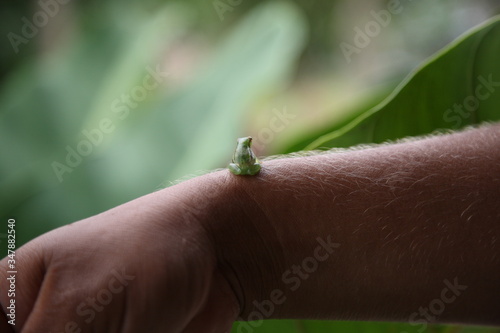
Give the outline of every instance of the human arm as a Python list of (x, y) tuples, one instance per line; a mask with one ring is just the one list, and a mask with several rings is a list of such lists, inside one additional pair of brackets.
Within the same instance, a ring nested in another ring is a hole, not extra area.
[[(306, 157), (265, 161), (259, 176), (236, 177), (226, 170), (205, 175), (143, 197), (93, 217), (53, 231), (32, 241), (18, 251), (19, 274), (19, 322), (30, 333), (75, 321), (85, 333), (91, 329), (104, 331), (112, 325), (132, 333), (145, 326), (151, 331), (191, 332), (203, 327), (206, 332), (224, 330), (237, 317), (247, 320), (259, 310), (264, 318), (305, 318), (408, 321), (411, 315), (442, 295), (446, 280), (468, 286), (433, 321), (500, 325), (496, 311), (500, 306), (500, 252), (497, 241), (500, 236), (498, 199), (500, 195), (500, 126), (495, 125), (456, 134), (361, 150)], [(124, 266), (128, 275), (137, 277), (100, 312), (88, 324), (74, 309), (106, 288), (114, 270), (119, 272)], [(273, 311), (260, 311), (255, 305), (271, 299), (276, 300)], [(317, 268), (309, 273), (300, 268), (304, 262), (313, 265), (309, 258), (317, 258)], [(318, 250), (318, 237), (330, 245)], [(6, 297), (2, 292), (0, 299), (5, 309)], [(71, 303), (62, 305), (61, 297)], [(3, 260), (0, 275), (5, 272)], [(454, 295), (445, 293), (448, 300)]]
[[(271, 318), (310, 318), (364, 320), (383, 320), (458, 323), (500, 325), (500, 245), (500, 126), (493, 125), (463, 132), (359, 150), (307, 157), (266, 161), (258, 179), (234, 178), (242, 200), (248, 204), (244, 211), (252, 222), (233, 223), (227, 236), (223, 233), (231, 223), (222, 221), (214, 233), (220, 246), (219, 260), (229, 267), (227, 275), (237, 291), (240, 285), (239, 299), (243, 305), (242, 319), (258, 319), (259, 310), (254, 304), (270, 304), (272, 290), (279, 290)], [(314, 260), (319, 237), (338, 244), (324, 261)], [(241, 260), (241, 253), (245, 253), (253, 259)], [(242, 235), (231, 238), (231, 234)]]

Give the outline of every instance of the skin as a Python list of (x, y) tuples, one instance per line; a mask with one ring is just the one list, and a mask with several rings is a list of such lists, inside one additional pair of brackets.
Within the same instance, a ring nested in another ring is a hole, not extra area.
[(228, 168), (233, 174), (238, 175), (255, 175), (260, 172), (261, 166), (258, 160), (251, 149), (252, 137), (245, 137), (237, 139), (237, 146), (232, 159), (232, 163), (229, 164)]
[[(75, 322), (81, 332), (166, 332), (171, 333), (228, 332), (234, 319), (259, 319), (257, 312), (264, 318), (299, 318), (365, 320), (411, 321), (417, 330), (424, 329), (428, 323), (454, 323), (500, 326), (500, 278), (500, 125), (492, 125), (464, 132), (360, 150), (267, 161), (258, 177), (234, 177), (226, 170), (205, 175), (145, 196), (95, 216), (52, 231), (33, 240), (17, 250), (17, 332), (67, 332), (68, 323)], [(113, 278), (113, 271), (123, 271), (133, 279), (106, 305), (102, 305), (89, 322), (75, 311), (82, 302), (88, 303), (103, 296)], [(7, 304), (6, 258), (0, 264), (0, 302), (5, 312)], [(0, 332), (14, 332), (0, 315)], [(331, 245), (321, 247), (318, 238)], [(446, 281), (456, 286), (454, 292)]]

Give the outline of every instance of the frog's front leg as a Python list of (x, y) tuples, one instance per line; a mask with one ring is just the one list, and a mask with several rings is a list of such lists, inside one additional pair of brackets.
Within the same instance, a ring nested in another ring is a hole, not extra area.
[(240, 175), (242, 171), (240, 167), (236, 164), (234, 163), (230, 163), (228, 167), (228, 168), (232, 173), (236, 175)]

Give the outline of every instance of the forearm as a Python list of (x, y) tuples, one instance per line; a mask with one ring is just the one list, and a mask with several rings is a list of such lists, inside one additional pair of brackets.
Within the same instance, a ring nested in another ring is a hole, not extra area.
[[(239, 312), (241, 321), (274, 318), (304, 318), (457, 322), (500, 325), (500, 252), (498, 240), (500, 236), (500, 134), (497, 126), (452, 135), (370, 149), (306, 157), (265, 161), (260, 175), (251, 177), (235, 176), (226, 170), (212, 173), (145, 196), (100, 214), (42, 235), (16, 250), (16, 268), (20, 273), (16, 280), (16, 321), (23, 332), (56, 331), (77, 325), (87, 331), (102, 331), (114, 324), (134, 332), (146, 324), (160, 331), (227, 331)], [(0, 281), (4, 290), (7, 286), (7, 257), (0, 261)], [(0, 304), (5, 312), (10, 302), (5, 294), (0, 295)], [(144, 304), (159, 311), (144, 311)], [(7, 329), (4, 317), (0, 326)]]
[[(250, 319), (256, 304), (271, 299), (274, 308), (269, 317), (377, 320), (407, 320), (414, 313), (413, 320), (423, 319), (444, 322), (468, 322), (480, 324), (500, 324), (497, 310), (500, 306), (500, 207), (500, 130), (498, 125), (462, 133), (363, 150), (307, 157), (266, 161), (258, 177), (234, 177), (225, 171), (209, 175), (205, 178), (224, 187), (224, 204), (213, 203), (209, 227), (213, 236), (220, 265), (241, 302), (243, 319)], [(444, 298), (433, 306), (444, 304), (445, 308), (437, 315), (428, 310), (430, 318), (420, 314), (432, 301)], [(452, 292), (445, 281), (467, 287)], [(321, 243), (339, 243), (325, 248)]]

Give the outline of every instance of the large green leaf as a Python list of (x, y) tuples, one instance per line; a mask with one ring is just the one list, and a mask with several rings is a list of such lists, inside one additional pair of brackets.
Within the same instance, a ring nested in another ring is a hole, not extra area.
[(496, 17), (468, 33), (430, 59), (411, 74), (399, 86), (387, 99), (375, 107), (363, 113), (347, 124), (341, 124), (333, 131), (320, 137), (299, 149), (313, 149), (327, 147), (346, 147), (363, 143), (374, 143), (430, 133), (440, 129), (457, 129), (470, 125), (488, 121), (500, 120), (500, 62), (498, 57), (500, 53), (500, 17)]

